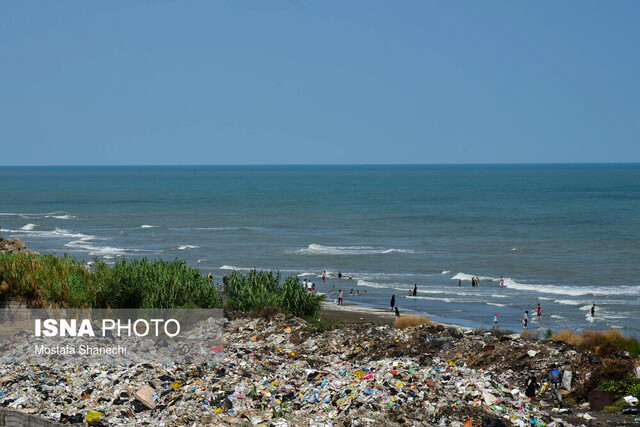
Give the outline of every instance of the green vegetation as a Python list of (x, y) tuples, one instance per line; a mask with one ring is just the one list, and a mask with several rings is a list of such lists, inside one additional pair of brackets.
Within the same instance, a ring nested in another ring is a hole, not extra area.
[(301, 285), (298, 278), (288, 276), (282, 284), (280, 273), (252, 270), (246, 274), (242, 274), (235, 271), (228, 275), (225, 282), (226, 287), (227, 303), (229, 307), (242, 312), (255, 312), (261, 309), (277, 308), (285, 312), (301, 317), (316, 317), (320, 310), (323, 297), (312, 295)]
[(546, 330), (544, 335), (545, 339), (551, 339), (553, 335), (553, 332), (550, 328)]
[(626, 396), (631, 395), (639, 399), (640, 399), (640, 379), (635, 378), (633, 375), (629, 375), (621, 380), (607, 380), (603, 381), (598, 385), (597, 389), (605, 391), (611, 391), (621, 396)]
[[(90, 269), (83, 263), (67, 256), (60, 258), (50, 255), (0, 253), (0, 299), (17, 298), (27, 300), (38, 306), (50, 306), (76, 308), (204, 308), (222, 307), (223, 303), (221, 296), (214, 284), (201, 275), (197, 269), (189, 267), (185, 261), (176, 260), (169, 262), (160, 260), (150, 261), (146, 259), (120, 262), (111, 267), (99, 261)], [(262, 309), (274, 309), (305, 318), (317, 318), (323, 297), (310, 295), (296, 277), (287, 277), (282, 284), (280, 274), (253, 270), (246, 274), (232, 272), (227, 279), (227, 306), (242, 312), (256, 312)]]
[(104, 262), (98, 262), (91, 271), (82, 263), (67, 256), (60, 258), (50, 255), (18, 254), (2, 253), (0, 257), (0, 299), (21, 298), (40, 306), (62, 306), (71, 308), (210, 308), (223, 305), (215, 285), (199, 274), (198, 270), (191, 268), (183, 261), (168, 262), (159, 260), (150, 263), (147, 259), (120, 262), (109, 268)]

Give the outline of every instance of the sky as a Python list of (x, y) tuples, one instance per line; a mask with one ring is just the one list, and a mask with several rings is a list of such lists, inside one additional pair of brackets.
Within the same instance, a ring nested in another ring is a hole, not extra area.
[(640, 162), (640, 1), (378, 1), (314, 0), (46, 2), (0, 1), (0, 165), (137, 165), (543, 163)]

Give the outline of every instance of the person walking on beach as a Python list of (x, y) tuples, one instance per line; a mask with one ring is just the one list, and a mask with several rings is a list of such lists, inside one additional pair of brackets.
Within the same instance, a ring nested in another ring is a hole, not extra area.
[(532, 403), (533, 403), (538, 387), (538, 383), (536, 378), (535, 375), (535, 371), (533, 370), (532, 369), (526, 379), (526, 388), (525, 395), (530, 398)]
[(414, 284), (414, 287), (412, 292), (412, 296), (417, 296), (417, 284)]
[(394, 309), (395, 305), (395, 295), (392, 295), (392, 297), (390, 303), (391, 309)]
[(497, 313), (494, 313), (494, 319), (493, 328), (491, 329), (496, 329), (497, 331), (498, 327), (498, 317)]
[(395, 319), (398, 320), (400, 316), (400, 313), (397, 306), (393, 309), (395, 309)]
[(528, 319), (528, 311), (525, 311), (524, 314), (523, 318), (524, 328), (527, 329)]
[(595, 303), (594, 303), (591, 308), (591, 316), (592, 318), (595, 317), (595, 307), (596, 307)]
[(338, 305), (343, 305), (343, 293), (341, 289), (339, 290)]

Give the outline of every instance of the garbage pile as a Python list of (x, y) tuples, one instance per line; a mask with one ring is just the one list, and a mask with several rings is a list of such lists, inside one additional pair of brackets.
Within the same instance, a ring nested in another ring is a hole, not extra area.
[[(507, 425), (521, 426), (600, 425), (599, 415), (589, 414), (587, 405), (563, 408), (560, 399), (571, 391), (571, 375), (578, 354), (564, 344), (522, 339), (518, 336), (426, 325), (404, 329), (363, 324), (321, 332), (300, 319), (279, 314), (269, 319), (243, 317), (230, 320), (224, 330), (224, 348), (216, 361), (203, 364), (114, 364), (66, 366), (7, 363), (0, 366), (0, 405), (64, 423), (88, 423), (92, 425), (129, 426), (142, 424), (166, 426), (229, 425), (292, 426), (296, 425), (337, 426), (429, 425), (452, 426)], [(534, 402), (525, 395), (525, 378), (533, 369), (542, 385)], [(553, 366), (566, 371), (565, 383), (555, 388), (545, 382), (549, 371)]]

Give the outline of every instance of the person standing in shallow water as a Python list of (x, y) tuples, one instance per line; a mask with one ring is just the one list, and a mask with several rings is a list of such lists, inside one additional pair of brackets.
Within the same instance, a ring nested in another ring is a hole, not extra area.
[(339, 305), (343, 305), (343, 291), (340, 289), (339, 291), (338, 304)]
[(539, 302), (537, 305), (537, 314), (539, 320), (541, 317), (541, 306)]
[(528, 320), (528, 311), (525, 311), (523, 318), (524, 327), (525, 329), (527, 328)]
[(392, 295), (392, 297), (390, 303), (391, 309), (394, 309), (395, 305), (395, 295)]
[(594, 317), (595, 315), (595, 309), (596, 305), (594, 303), (591, 308), (591, 317)]
[(414, 284), (414, 287), (412, 292), (412, 296), (417, 296), (417, 284)]

